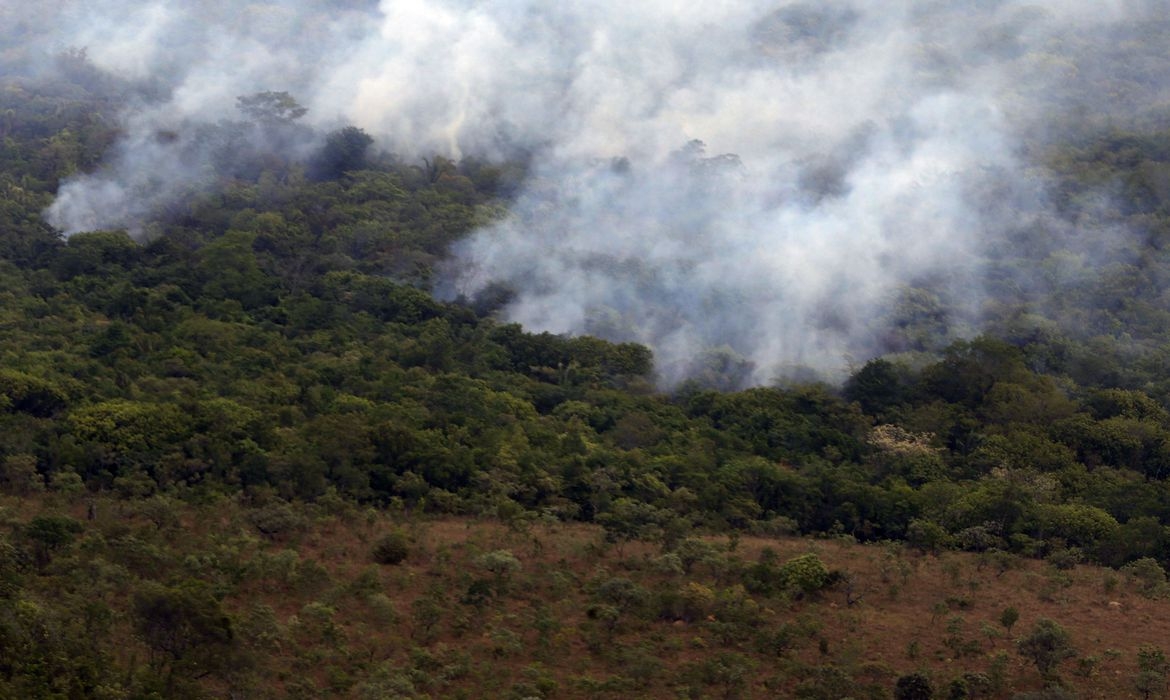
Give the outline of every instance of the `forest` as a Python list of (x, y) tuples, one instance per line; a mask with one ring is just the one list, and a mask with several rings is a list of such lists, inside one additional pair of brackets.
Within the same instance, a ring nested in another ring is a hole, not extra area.
[[(86, 230), (64, 237), (43, 216), (67, 178), (98, 170), (121, 135), (116, 106), (149, 88), (104, 74), (78, 49), (62, 52), (49, 75), (0, 79), (0, 698), (395, 697), (533, 697), (1030, 697), (1163, 697), (1170, 668), (1163, 653), (1170, 533), (1170, 127), (1155, 119), (1105, 123), (1031, 146), (1028, 162), (1063, 223), (989, 233), (1013, 239), (976, 262), (986, 286), (978, 327), (953, 309), (938, 279), (907, 280), (887, 307), (877, 356), (857, 360), (840, 383), (808, 370), (749, 387), (752, 362), (731, 348), (711, 348), (684, 381), (664, 387), (649, 346), (585, 336), (533, 331), (500, 316), (515, 293), (505, 283), (444, 300), (433, 294), (452, 246), (507, 216), (523, 182), (540, 177), (522, 154), (504, 159), (396, 156), (355, 125), (314, 134), (293, 94), (273, 90), (239, 96), (237, 111), (191, 134), (154, 133), (159, 143), (191, 139), (208, 177), (147, 216), (139, 229)], [(1062, 625), (1025, 607), (1110, 605), (1144, 609), (1148, 635), (1077, 656)], [(883, 598), (895, 609), (931, 618), (932, 639), (894, 638), (898, 660), (877, 662), (833, 637)], [(987, 602), (1008, 582), (1032, 596), (1002, 610)], [(988, 620), (978, 634), (967, 616), (972, 605)], [(312, 153), (292, 154), (291, 141), (315, 143)], [(590, 658), (587, 672), (574, 676), (575, 655)], [(908, 598), (925, 601), (917, 613), (899, 608)]]

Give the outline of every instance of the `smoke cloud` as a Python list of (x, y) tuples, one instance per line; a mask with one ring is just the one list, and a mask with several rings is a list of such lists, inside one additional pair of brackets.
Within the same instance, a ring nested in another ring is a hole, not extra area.
[[(1167, 97), (1163, 84), (1104, 51), (1150, 22), (1162, 21), (1156, 0), (1073, 1), (845, 0), (728, 0), (713, 3), (496, 0), (428, 0), (157, 3), (65, 0), (48, 9), (5, 9), (26, 44), (48, 53), (83, 45), (96, 67), (153, 87), (120, 115), (125, 134), (100, 171), (65, 182), (45, 217), (65, 233), (105, 227), (138, 227), (163, 205), (215, 178), (217, 164), (198, 127), (233, 118), (236, 96), (267, 90), (290, 91), (309, 110), (304, 122), (319, 129), (354, 123), (403, 157), (531, 155), (532, 173), (507, 219), (474, 234), (454, 249), (439, 294), (473, 297), (491, 285), (504, 284), (515, 293), (501, 314), (530, 328), (644, 342), (654, 349), (661, 378), (668, 386), (720, 363), (737, 367), (736, 383), (765, 383), (801, 367), (831, 374), (892, 347), (886, 333), (909, 286), (930, 288), (954, 335), (978, 320), (982, 287), (980, 263), (1014, 226), (1048, 217), (1043, 189), (1020, 146), (1053, 137), (1071, 121), (1137, 114)], [(1121, 80), (1132, 87), (1103, 101), (1095, 88)]]

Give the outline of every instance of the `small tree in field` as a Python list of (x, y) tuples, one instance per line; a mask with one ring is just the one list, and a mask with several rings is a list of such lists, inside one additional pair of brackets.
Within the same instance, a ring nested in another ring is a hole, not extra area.
[(597, 522), (603, 526), (606, 542), (617, 544), (619, 556), (623, 556), (625, 543), (631, 541), (659, 541), (662, 537), (663, 531), (662, 524), (665, 513), (654, 506), (627, 498), (619, 498), (611, 506), (609, 510), (597, 516)]
[(522, 569), (521, 562), (508, 550), (494, 550), (480, 555), (475, 559), (478, 565), (493, 575), (493, 588), (498, 595), (506, 592), (509, 586), (512, 575)]
[(817, 555), (810, 553), (792, 558), (781, 566), (779, 574), (786, 587), (801, 595), (809, 595), (825, 587), (829, 581), (829, 571)]
[(409, 554), (410, 548), (410, 541), (406, 533), (400, 530), (394, 530), (385, 535), (375, 544), (372, 554), (377, 563), (387, 565), (396, 565), (405, 560)]
[(894, 700), (930, 700), (933, 696), (933, 688), (928, 678), (920, 673), (912, 673), (898, 678), (894, 691)]
[(1000, 616), (999, 620), (1001, 624), (1006, 630), (1009, 635), (1011, 634), (1011, 629), (1018, 620), (1019, 618), (1019, 611), (1014, 607), (1010, 606), (1003, 609)]
[(1040, 619), (1029, 634), (1018, 641), (1018, 652), (1033, 662), (1046, 681), (1057, 681), (1056, 669), (1062, 661), (1075, 655), (1068, 632), (1056, 622), (1048, 619)]
[(1170, 671), (1170, 666), (1164, 653), (1159, 647), (1143, 646), (1138, 650), (1138, 661), (1139, 673), (1134, 679), (1135, 687), (1145, 700), (1149, 700), (1155, 693), (1163, 694), (1167, 687), (1167, 672)]

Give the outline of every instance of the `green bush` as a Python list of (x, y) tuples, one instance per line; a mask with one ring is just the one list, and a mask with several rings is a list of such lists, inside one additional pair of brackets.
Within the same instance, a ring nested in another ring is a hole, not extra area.
[(375, 545), (373, 549), (373, 558), (377, 563), (387, 565), (397, 565), (404, 561), (409, 554), (410, 544), (408, 536), (400, 530), (395, 530), (382, 537)]
[(1017, 646), (1020, 655), (1032, 661), (1046, 680), (1053, 680), (1058, 666), (1063, 660), (1075, 656), (1069, 633), (1057, 623), (1049, 619), (1042, 618), (1038, 620), (1030, 633), (1019, 640)]
[(810, 594), (820, 590), (828, 584), (830, 576), (827, 568), (817, 555), (810, 553), (792, 558), (783, 564), (780, 569), (780, 576), (786, 588), (804, 595)]
[(928, 678), (920, 673), (912, 673), (898, 678), (895, 686), (894, 693), (895, 700), (930, 700), (933, 696), (933, 688)]
[(1080, 549), (1075, 547), (1061, 549), (1054, 551), (1046, 557), (1046, 561), (1055, 568), (1059, 570), (1070, 570), (1083, 560), (1083, 555)]
[(1168, 587), (1165, 571), (1155, 559), (1148, 557), (1144, 557), (1123, 566), (1120, 571), (1124, 574), (1129, 582), (1135, 585), (1143, 596), (1151, 598), (1164, 597), (1167, 593)]
[(304, 518), (290, 505), (286, 503), (271, 503), (250, 512), (246, 518), (263, 534), (270, 537), (275, 537), (297, 531), (304, 527), (305, 523)]
[(942, 527), (933, 521), (918, 519), (912, 519), (907, 527), (906, 536), (907, 544), (918, 549), (924, 553), (932, 553), (936, 554), (941, 550), (949, 548), (952, 541), (950, 534)]

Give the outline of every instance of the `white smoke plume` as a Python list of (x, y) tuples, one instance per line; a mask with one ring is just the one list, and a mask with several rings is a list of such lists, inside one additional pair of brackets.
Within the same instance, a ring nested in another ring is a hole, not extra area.
[[(51, 30), (35, 36), (47, 49), (83, 45), (97, 67), (132, 80), (161, 82), (166, 97), (126, 105), (123, 138), (101, 171), (65, 182), (46, 218), (66, 233), (102, 227), (137, 227), (162, 204), (214, 176), (213, 159), (191, 156), (196, 124), (232, 118), (237, 95), (287, 89), (309, 109), (305, 122), (322, 128), (352, 122), (404, 157), (532, 154), (532, 175), (507, 218), (458, 245), (447, 272), (446, 294), (471, 296), (502, 282), (516, 294), (501, 313), (533, 330), (600, 335), (650, 344), (667, 385), (700, 371), (714, 350), (744, 359), (743, 383), (766, 383), (797, 365), (831, 373), (882, 348), (878, 322), (904, 287), (927, 282), (959, 319), (976, 318), (980, 296), (979, 260), (1013, 218), (1044, 217), (1043, 193), (1020, 154), (1021, 136), (1041, 138), (1059, 113), (1135, 111), (1166, 98), (1162, 85), (1141, 85), (1105, 104), (1085, 101), (1095, 81), (1115, 78), (1086, 47), (1109, 45), (1108, 36), (1165, 15), (1162, 1), (735, 0), (705, 3), (602, 0), (410, 0), (229, 3), (221, 0), (181, 3), (58, 0)], [(1014, 212), (989, 200), (988, 191), (1008, 192)]]

